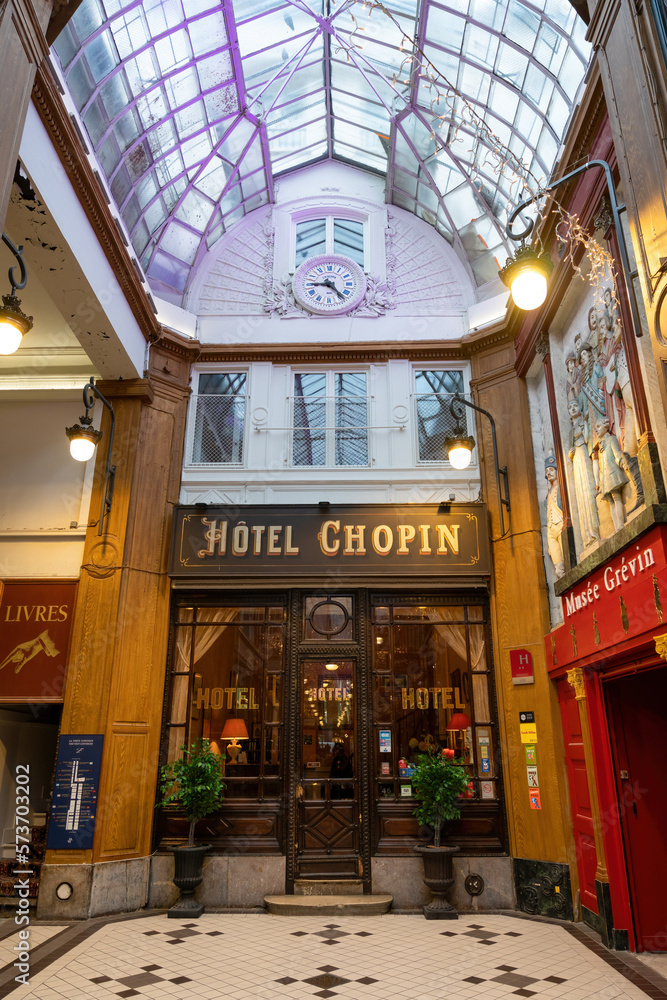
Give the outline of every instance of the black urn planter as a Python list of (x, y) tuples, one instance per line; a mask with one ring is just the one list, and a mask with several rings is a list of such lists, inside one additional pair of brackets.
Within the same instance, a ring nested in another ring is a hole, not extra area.
[(188, 918), (199, 918), (204, 910), (204, 906), (194, 900), (194, 892), (202, 880), (202, 869), (204, 856), (211, 849), (211, 845), (196, 845), (170, 848), (174, 854), (175, 868), (173, 882), (182, 891), (179, 899), (168, 911), (168, 917), (177, 919)]
[(415, 848), (416, 852), (422, 856), (424, 864), (424, 883), (433, 895), (433, 899), (422, 907), (425, 919), (458, 919), (458, 911), (446, 900), (445, 895), (452, 886), (454, 881), (453, 870), (453, 855), (461, 849), (457, 846), (444, 846), (422, 845)]

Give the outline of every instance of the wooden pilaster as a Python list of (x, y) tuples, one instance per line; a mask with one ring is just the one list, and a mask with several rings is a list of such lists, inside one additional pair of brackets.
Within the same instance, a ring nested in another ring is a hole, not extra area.
[[(492, 414), (496, 422), (500, 465), (507, 465), (511, 507), (509, 533), (501, 540), (490, 430), (485, 417), (478, 418), (477, 431), (484, 499), (489, 505), (494, 558), (491, 601), (498, 714), (511, 853), (513, 857), (568, 863), (573, 883), (577, 876), (567, 803), (566, 777), (563, 765), (562, 736), (556, 690), (547, 676), (543, 637), (549, 626), (548, 600), (545, 579), (526, 385), (515, 372), (512, 341), (480, 350), (472, 358), (472, 388), (475, 401)], [(523, 710), (534, 711), (537, 728), (537, 761), (542, 809), (531, 809), (524, 747), (520, 740), (519, 713)], [(513, 686), (511, 677), (509, 652), (514, 648), (527, 649), (533, 656), (535, 685)]]
[(74, 621), (62, 724), (62, 733), (102, 733), (105, 737), (99, 800), (93, 851), (75, 857), (72, 852), (47, 852), (46, 864), (123, 860), (148, 856), (150, 850), (168, 636), (170, 584), (166, 575), (172, 510), (178, 498), (190, 365), (186, 350), (174, 352), (166, 342), (153, 347), (148, 379), (100, 383), (101, 390), (112, 403), (117, 421), (112, 460), (116, 466), (115, 490), (106, 533), (99, 537), (96, 521), (100, 505), (108, 426), (103, 420), (104, 437), (98, 449), (95, 486), (90, 507), (93, 522), (88, 529)]

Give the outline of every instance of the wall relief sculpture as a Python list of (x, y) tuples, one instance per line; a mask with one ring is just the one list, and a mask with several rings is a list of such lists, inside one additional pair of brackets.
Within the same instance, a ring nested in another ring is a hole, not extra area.
[(621, 317), (610, 285), (604, 291), (602, 303), (589, 305), (582, 316), (586, 325), (575, 320), (563, 338), (564, 371), (554, 373), (554, 381), (560, 396), (559, 416), (564, 431), (566, 418), (569, 423), (568, 432), (563, 434), (563, 443), (567, 442), (568, 474), (573, 520), (580, 558), (589, 553), (601, 540), (614, 534), (644, 501), (637, 459), (638, 445), (633, 399), (622, 335)]
[(564, 564), (561, 535), (563, 527), (563, 519), (556, 461), (554, 455), (549, 455), (545, 461), (545, 477), (549, 485), (546, 500), (546, 516), (548, 552), (553, 566), (555, 575), (557, 579), (564, 574)]

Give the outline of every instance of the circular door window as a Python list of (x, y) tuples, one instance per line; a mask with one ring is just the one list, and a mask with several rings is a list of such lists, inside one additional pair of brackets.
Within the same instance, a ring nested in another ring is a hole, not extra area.
[(351, 598), (328, 598), (306, 598), (304, 640), (343, 641), (353, 641), (352, 604)]

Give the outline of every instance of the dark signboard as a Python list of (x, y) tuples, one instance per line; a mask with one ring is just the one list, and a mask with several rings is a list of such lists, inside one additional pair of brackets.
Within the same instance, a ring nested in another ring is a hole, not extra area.
[(175, 577), (301, 577), (312, 574), (360, 578), (380, 574), (395, 577), (431, 577), (490, 574), (490, 564), (486, 507), (479, 504), (416, 505), (333, 505), (329, 506), (184, 506), (176, 508), (169, 574)]
[(103, 741), (103, 735), (64, 735), (59, 737), (59, 741), (47, 842), (47, 849), (66, 850), (83, 850), (92, 848), (98, 797)]
[(64, 679), (77, 584), (73, 582), (60, 582), (46, 581), (42, 583), (4, 583), (0, 600), (0, 702), (62, 702)]

